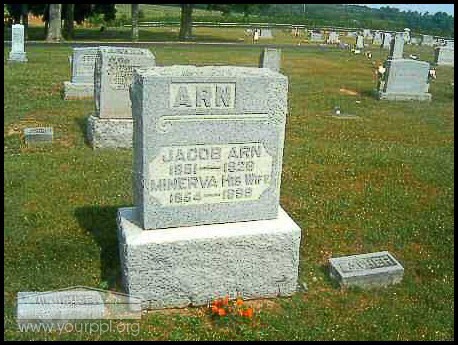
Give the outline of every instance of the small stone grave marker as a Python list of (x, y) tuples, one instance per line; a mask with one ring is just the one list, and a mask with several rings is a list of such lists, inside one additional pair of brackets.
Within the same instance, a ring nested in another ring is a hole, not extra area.
[(331, 278), (337, 280), (341, 286), (358, 286), (362, 288), (382, 287), (401, 282), (404, 273), (404, 269), (400, 263), (387, 251), (363, 254), (329, 259), (330, 271)]
[(33, 144), (48, 143), (52, 143), (53, 139), (53, 128), (51, 127), (36, 127), (34, 128), (25, 128), (24, 131), (24, 136), (26, 145)]

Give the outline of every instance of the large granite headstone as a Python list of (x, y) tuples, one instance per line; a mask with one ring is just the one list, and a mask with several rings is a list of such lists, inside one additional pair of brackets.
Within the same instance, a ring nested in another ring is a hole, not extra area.
[(131, 102), (129, 94), (129, 90), (132, 80), (133, 68), (142, 67), (155, 66), (155, 56), (147, 49), (127, 47), (102, 47), (98, 48), (94, 71), (94, 84), (95, 114), (91, 115), (88, 120), (88, 140), (94, 148), (102, 148), (106, 147), (121, 148), (128, 148), (132, 147), (132, 117)]
[(71, 70), (72, 74), (70, 83), (69, 81), (64, 82), (64, 99), (85, 99), (94, 97), (94, 75), (95, 61), (97, 54), (98, 47), (74, 47), (71, 60)]
[(13, 62), (27, 62), (28, 60), (26, 56), (25, 48), (25, 44), (24, 27), (22, 24), (13, 24), (12, 27), (12, 45), (8, 61)]
[(430, 101), (432, 94), (428, 93), (429, 87), (429, 75), (430, 63), (423, 61), (419, 61), (408, 59), (388, 59), (385, 63), (386, 69), (384, 79), (380, 81), (378, 92), (378, 98), (384, 100), (389, 100), (402, 101), (407, 100)]
[(266, 68), (218, 66), (170, 66), (136, 69), (131, 93), (134, 124), (133, 163), (134, 207), (118, 209), (118, 226), (123, 282), (127, 292), (150, 300), (150, 308), (173, 307), (206, 304), (209, 299), (228, 294), (234, 296), (238, 291), (245, 298), (273, 297), (279, 295), (290, 295), (296, 291), (301, 230), (279, 205), (280, 187), (287, 106), (288, 79), (283, 75)]
[(435, 50), (434, 60), (435, 64), (439, 65), (443, 65), (454, 66), (454, 51), (453, 47), (443, 46), (441, 47), (436, 47)]
[(281, 60), (281, 50), (276, 48), (264, 48), (261, 54), (260, 59), (260, 67), (263, 68), (268, 68), (276, 72), (280, 72)]

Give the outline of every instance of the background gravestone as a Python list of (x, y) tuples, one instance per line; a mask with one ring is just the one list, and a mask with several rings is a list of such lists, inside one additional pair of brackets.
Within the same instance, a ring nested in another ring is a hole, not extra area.
[(20, 24), (13, 24), (12, 27), (12, 45), (8, 61), (15, 62), (26, 62), (28, 61), (24, 47), (25, 47), (24, 25)]
[(402, 59), (403, 57), (404, 37), (404, 33), (398, 33), (400, 32), (396, 33), (394, 38), (391, 43), (390, 51), (389, 55), (389, 59)]
[(378, 46), (382, 45), (383, 41), (382, 39), (382, 35), (381, 32), (377, 31), (376, 31), (373, 36), (372, 44), (374, 45), (378, 45)]
[(280, 72), (281, 60), (281, 51), (280, 49), (272, 48), (264, 48), (264, 49), (261, 54), (260, 61), (260, 67), (263, 68), (268, 68), (276, 72)]
[(279, 198), (286, 117), (288, 80), (285, 76), (266, 68), (218, 66), (169, 66), (135, 70), (132, 88), (133, 117), (135, 126), (133, 153), (134, 207), (118, 209), (118, 233), (124, 285), (128, 292), (149, 300), (151, 308), (172, 307), (206, 304), (209, 299), (228, 294), (233, 296), (239, 291), (244, 298), (273, 297), (277, 295), (291, 295), (297, 289), (300, 229), (279, 205)]
[(454, 49), (447, 46), (444, 46), (440, 47), (436, 47), (435, 50), (434, 60), (435, 64), (440, 65), (445, 65), (454, 66)]
[(382, 48), (389, 49), (390, 49), (392, 40), (393, 38), (391, 34), (386, 32), (385, 34), (384, 32), (383, 39)]
[(422, 39), (421, 44), (423, 46), (433, 46), (434, 44), (434, 40), (433, 36), (429, 35), (422, 35)]
[(319, 32), (311, 32), (310, 41), (313, 42), (321, 42), (325, 39), (323, 39), (323, 34)]
[(112, 147), (117, 148), (132, 148), (132, 114), (129, 90), (132, 80), (132, 75), (134, 68), (140, 67), (155, 66), (155, 56), (147, 49), (127, 47), (99, 47), (95, 63), (94, 72), (94, 84), (95, 114), (91, 115), (88, 120), (88, 140), (94, 148)]
[(356, 49), (363, 49), (364, 47), (364, 36), (362, 35), (358, 35), (356, 38)]
[(328, 44), (336, 44), (340, 43), (339, 36), (337, 32), (333, 31), (331, 33), (330, 31), (327, 41)]
[(261, 39), (262, 38), (273, 38), (272, 32), (270, 28), (262, 28), (261, 27), (260, 32), (259, 38)]
[(70, 83), (69, 81), (64, 82), (64, 99), (79, 99), (94, 98), (94, 73), (95, 63), (98, 47), (74, 47), (71, 59), (71, 72), (72, 74)]

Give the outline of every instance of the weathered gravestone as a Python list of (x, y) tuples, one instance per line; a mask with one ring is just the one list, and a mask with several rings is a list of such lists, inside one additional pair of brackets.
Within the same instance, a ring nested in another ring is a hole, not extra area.
[(339, 36), (337, 32), (333, 31), (334, 32), (330, 32), (327, 40), (327, 44), (338, 44), (340, 43)]
[(429, 35), (422, 35), (422, 39), (421, 44), (423, 46), (433, 46), (434, 44), (434, 40), (433, 36)]
[(362, 35), (358, 35), (356, 38), (356, 49), (363, 49), (364, 47), (364, 36)]
[(385, 64), (386, 71), (382, 80), (380, 80), (378, 92), (378, 98), (388, 100), (408, 100), (431, 101), (431, 95), (428, 91), (429, 89), (429, 72), (430, 66), (428, 62), (402, 58), (403, 50), (403, 33), (398, 33), (394, 42), (391, 46), (389, 57)]
[(94, 148), (103, 148), (107, 147), (120, 148), (132, 148), (132, 135), (133, 125), (131, 105), (129, 90), (132, 80), (133, 69), (137, 67), (142, 67), (155, 66), (155, 56), (147, 49), (127, 47), (99, 47), (95, 63), (94, 82), (95, 114), (91, 115), (88, 120), (88, 140)]
[(260, 39), (265, 38), (273, 38), (272, 32), (270, 28), (262, 28), (260, 29), (260, 33), (259, 37)]
[(434, 60), (435, 64), (440, 65), (445, 65), (454, 66), (454, 49), (446, 46), (441, 46), (443, 47), (436, 47), (435, 50)]
[(260, 59), (260, 67), (263, 68), (268, 68), (276, 72), (280, 72), (281, 60), (281, 50), (276, 48), (264, 48), (261, 54)]
[(383, 41), (381, 32), (377, 31), (376, 31), (373, 36), (372, 44), (374, 45), (378, 45), (378, 46), (382, 45)]
[(445, 47), (450, 49), (454, 49), (454, 40), (445, 40)]
[(330, 277), (338, 281), (341, 286), (349, 287), (350, 286), (357, 286), (362, 288), (385, 287), (392, 284), (396, 284), (401, 282), (404, 274), (404, 269), (400, 263), (387, 251), (356, 255), (329, 259)]
[(392, 33), (384, 33), (383, 38), (382, 48), (389, 49), (390, 49), (392, 40), (393, 38), (391, 34)]
[(24, 139), (26, 146), (41, 144), (45, 144), (52, 143), (53, 139), (53, 128), (51, 127), (35, 127), (31, 128), (24, 128)]
[(413, 45), (419, 45), (421, 41), (419, 37), (415, 37), (411, 36), (410, 40), (410, 44)]
[(25, 47), (24, 28), (23, 24), (13, 24), (12, 27), (12, 45), (8, 61), (13, 62), (26, 62), (28, 61), (24, 47)]
[(322, 42), (324, 41), (323, 36), (324, 35), (320, 32), (313, 32), (312, 30), (310, 37), (310, 41), (313, 42)]
[(394, 38), (391, 42), (389, 57), (389, 59), (402, 59), (403, 55), (404, 41), (404, 33), (398, 33), (400, 32), (396, 33)]
[(222, 66), (170, 66), (135, 70), (132, 92), (134, 126), (133, 161), (134, 207), (118, 209), (118, 230), (124, 286), (128, 292), (149, 300), (151, 308), (203, 305), (216, 296), (233, 295), (238, 291), (246, 298), (273, 297), (279, 295), (290, 295), (296, 291), (301, 230), (279, 205), (280, 186), (287, 105), (288, 78), (270, 69)]
[(363, 29), (363, 30), (362, 34), (364, 38), (370, 38), (372, 37), (371, 30), (369, 29)]
[(95, 61), (97, 54), (98, 47), (74, 47), (71, 60), (71, 72), (72, 74), (70, 82), (66, 81), (64, 83), (64, 99), (77, 99), (94, 98), (94, 75)]

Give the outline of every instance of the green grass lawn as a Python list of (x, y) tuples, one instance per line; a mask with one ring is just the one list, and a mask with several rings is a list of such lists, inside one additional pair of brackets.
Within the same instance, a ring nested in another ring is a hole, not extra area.
[[(55, 45), (27, 47), (28, 64), (8, 63), (9, 46), (4, 51), (4, 295), (5, 340), (59, 339), (72, 340), (224, 340), (443, 340), (454, 338), (454, 98), (452, 67), (439, 67), (430, 88), (432, 103), (377, 101), (372, 94), (375, 83), (372, 73), (373, 65), (366, 57), (341, 50), (283, 48), (281, 72), (289, 77), (289, 104), (282, 174), (281, 205), (302, 229), (299, 280), (307, 284), (308, 291), (288, 297), (247, 302), (257, 310), (253, 322), (214, 322), (202, 307), (152, 311), (142, 317), (139, 334), (106, 333), (102, 335), (74, 332), (20, 333), (14, 320), (17, 291), (45, 291), (79, 285), (122, 291), (116, 232), (116, 208), (132, 205), (131, 150), (93, 150), (85, 142), (85, 121), (94, 108), (93, 101), (64, 101), (61, 94), (63, 82), (70, 79), (69, 55), (71, 47)], [(402, 284), (378, 290), (339, 289), (328, 277), (325, 267), (329, 257), (389, 250), (406, 269)], [(257, 66), (262, 45), (236, 47), (186, 46), (149, 46), (159, 65), (184, 64)], [(51, 146), (25, 147), (21, 139), (22, 128), (38, 125), (53, 126), (55, 139)], [(358, 117), (346, 120), (329, 116), (337, 104), (344, 112)], [(373, 60), (383, 60), (388, 52), (376, 49)], [(423, 60), (432, 61), (432, 49), (420, 52)]]

